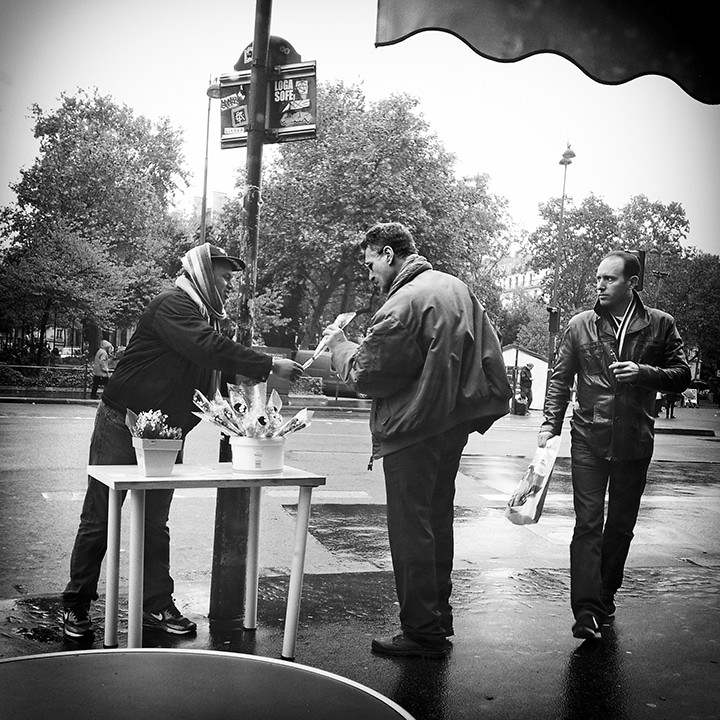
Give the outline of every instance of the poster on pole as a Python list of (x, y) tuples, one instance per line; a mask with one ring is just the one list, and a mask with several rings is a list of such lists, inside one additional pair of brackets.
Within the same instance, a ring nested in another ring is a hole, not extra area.
[[(277, 66), (268, 78), (268, 92), (266, 112), (265, 144), (315, 138), (316, 134), (317, 109), (316, 96), (316, 74), (315, 61)], [(248, 103), (250, 91), (250, 69), (220, 76), (221, 100), (221, 148), (246, 147), (248, 130)]]

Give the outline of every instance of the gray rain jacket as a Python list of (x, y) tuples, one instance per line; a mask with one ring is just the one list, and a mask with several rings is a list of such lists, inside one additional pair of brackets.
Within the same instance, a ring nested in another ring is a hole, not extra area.
[(374, 457), (380, 457), (438, 434), (462, 422), (470, 421), (472, 430), (483, 432), (496, 420), (509, 412), (508, 401), (512, 394), (507, 378), (500, 343), (483, 307), (464, 283), (449, 274), (437, 271), (422, 257), (413, 256), (403, 267), (390, 289), (387, 300), (373, 318), (367, 335), (360, 345), (347, 341), (339, 343), (332, 351), (332, 361), (343, 380), (372, 398), (370, 425)]

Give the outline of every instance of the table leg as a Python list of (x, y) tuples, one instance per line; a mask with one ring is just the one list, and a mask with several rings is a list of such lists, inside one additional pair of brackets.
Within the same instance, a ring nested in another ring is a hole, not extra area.
[(257, 629), (257, 608), (259, 561), (259, 548), (261, 501), (262, 487), (252, 487), (249, 491), (249, 508), (246, 566), (245, 591), (245, 603), (243, 623), (244, 629), (253, 630)]
[(304, 573), (305, 556), (312, 495), (312, 487), (301, 486), (299, 490), (298, 503), (292, 564), (289, 583), (282, 654), (281, 658), (287, 660), (294, 660), (295, 654), (295, 648)]
[(144, 550), (145, 500), (145, 490), (133, 489), (130, 493), (131, 514), (130, 519), (129, 573), (128, 612), (128, 648), (142, 648), (143, 581)]
[(117, 636), (119, 580), (120, 530), (121, 508), (121, 492), (113, 489), (109, 489), (108, 512), (106, 566), (106, 595), (104, 648), (118, 648)]

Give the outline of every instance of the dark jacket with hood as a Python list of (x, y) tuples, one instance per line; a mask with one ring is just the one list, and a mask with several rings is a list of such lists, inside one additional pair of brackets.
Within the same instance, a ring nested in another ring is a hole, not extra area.
[(373, 438), (374, 457), (379, 457), (421, 441), (470, 420), (472, 430), (483, 432), (496, 420), (508, 413), (508, 401), (512, 394), (506, 375), (500, 343), (483, 307), (465, 284), (453, 276), (437, 271), (422, 257), (411, 255), (393, 282), (386, 301), (373, 318), (367, 335), (360, 345), (347, 341), (339, 343), (332, 351), (332, 362), (344, 380), (372, 398), (370, 427)]
[[(691, 380), (691, 373), (683, 351), (683, 344), (672, 317), (667, 313), (644, 306), (638, 294), (634, 291), (636, 308), (627, 330), (621, 355), (618, 355), (614, 330), (606, 311), (597, 303), (593, 310), (582, 312), (571, 319), (563, 335), (547, 392), (544, 409), (545, 420), (540, 430), (560, 434), (574, 379), (577, 378), (577, 401), (571, 423), (573, 440), (579, 439), (587, 443), (595, 455), (610, 460), (627, 460), (644, 458), (652, 456), (654, 441), (654, 410), (657, 391), (678, 393), (687, 388)], [(639, 365), (639, 375), (635, 384), (617, 383), (609, 366), (613, 361), (613, 353), (622, 361), (632, 361)]]
[(159, 409), (168, 416), (168, 425), (182, 427), (184, 435), (200, 421), (192, 413), (196, 409), (193, 403), (194, 390), (198, 389), (206, 395), (215, 391), (211, 388), (213, 369), (233, 375), (240, 373), (257, 380), (266, 380), (272, 368), (272, 357), (243, 346), (217, 332), (203, 315), (195, 302), (182, 289), (174, 288), (162, 293), (153, 299), (141, 317), (137, 327), (103, 394), (103, 402), (124, 414), (128, 407), (135, 412)]

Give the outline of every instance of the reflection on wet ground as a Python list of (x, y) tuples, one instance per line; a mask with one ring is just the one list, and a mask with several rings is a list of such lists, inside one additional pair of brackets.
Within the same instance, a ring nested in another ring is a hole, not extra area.
[(625, 720), (630, 717), (628, 683), (624, 672), (622, 651), (620, 650), (613, 623), (603, 626), (603, 641), (586, 641), (573, 652), (568, 664), (564, 680), (560, 720)]
[[(310, 533), (336, 556), (343, 558), (360, 558), (380, 569), (391, 569), (391, 565), (386, 526), (386, 511), (384, 505), (370, 504), (325, 504), (313, 506), (310, 522)], [(286, 506), (287, 510), (295, 511), (297, 506)]]
[[(653, 460), (649, 466), (646, 494), (665, 493), (671, 490), (675, 492), (688, 492), (688, 485), (706, 486), (720, 483), (720, 465), (716, 463), (700, 462), (674, 462)], [(492, 484), (495, 475), (499, 472), (514, 471), (518, 481), (523, 468), (527, 466), (528, 460), (524, 458), (491, 458), (484, 456), (463, 456), (460, 467), (460, 472), (477, 480)], [(553, 491), (561, 493), (571, 493), (571, 458), (563, 457), (556, 460), (551, 479)], [(488, 464), (494, 459), (494, 464)]]

